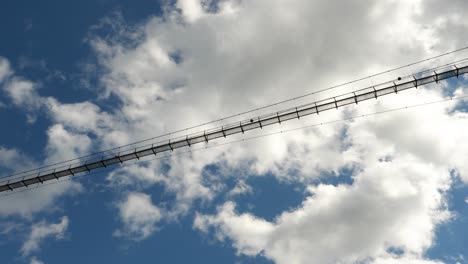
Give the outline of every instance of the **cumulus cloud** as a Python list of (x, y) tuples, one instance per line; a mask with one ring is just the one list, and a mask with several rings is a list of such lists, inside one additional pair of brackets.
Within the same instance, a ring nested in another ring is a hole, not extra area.
[(37, 188), (31, 189), (25, 192), (20, 192), (14, 193), (4, 196), (0, 200), (0, 217), (11, 216), (20, 216), (24, 218), (31, 218), (35, 213), (47, 211), (50, 212), (58, 209), (58, 205), (54, 202), (59, 198), (68, 195), (74, 195), (82, 191), (82, 186), (78, 183), (70, 181), (65, 181), (58, 184), (53, 184), (45, 186), (41, 186), (41, 188)]
[[(40, 100), (55, 123), (49, 130), (49, 153), (81, 154), (89, 148), (91, 135), (97, 135), (96, 148), (115, 146), (181, 128), (312, 91), (337, 83), (413, 61), (457, 47), (466, 35), (465, 14), (460, 2), (447, 4), (441, 1), (382, 1), (370, 3), (359, 1), (251, 1), (180, 1), (159, 17), (135, 26), (128, 26), (118, 17), (101, 25), (116, 30), (112, 36), (90, 35), (89, 42), (96, 54), (102, 75), (97, 76), (105, 90), (98, 90), (100, 99), (112, 98), (119, 100), (107, 113), (91, 102), (64, 104), (50, 98)], [(394, 261), (387, 249), (391, 247), (401, 248), (405, 253), (400, 261), (423, 261), (423, 253), (434, 242), (434, 227), (451, 216), (445, 205), (444, 195), (451, 183), (450, 170), (467, 182), (466, 150), (456, 147), (457, 142), (467, 142), (466, 112), (456, 111), (454, 103), (441, 106), (432, 106), (426, 111), (376, 117), (365, 121), (311, 128), (250, 142), (184, 156), (175, 156), (165, 161), (126, 168), (109, 174), (111, 184), (127, 188), (144, 183), (163, 185), (176, 196), (176, 213), (187, 213), (194, 200), (210, 201), (222, 190), (217, 181), (241, 174), (242, 178), (270, 174), (285, 180), (300, 182), (310, 186), (311, 194), (297, 210), (281, 213), (275, 221), (269, 222), (250, 213), (236, 213), (234, 203), (225, 203), (215, 215), (197, 215), (194, 227), (207, 232), (214, 226), (218, 239), (229, 238), (240, 254), (265, 256), (280, 262), (292, 259), (299, 263), (308, 261), (304, 252), (313, 252), (317, 260), (351, 262), (357, 260)], [(118, 206), (124, 228), (115, 233), (142, 240), (152, 234), (161, 218), (161, 212), (144, 193), (131, 193)], [(359, 105), (359, 110), (335, 111), (281, 125), (285, 128), (342, 118), (357, 114), (442, 98), (444, 86), (436, 86), (424, 91), (411, 92)], [(353, 183), (349, 186), (321, 185), (314, 187), (310, 183), (327, 175), (338, 175), (342, 168), (353, 169)], [(34, 86), (23, 82), (18, 90), (7, 89), (14, 103), (33, 105)], [(335, 90), (333, 94), (405, 75), (430, 65), (417, 66)], [(325, 93), (252, 113), (259, 115), (333, 95)], [(213, 124), (223, 125), (251, 116), (241, 116)], [(438, 13), (434, 5), (449, 11)], [(209, 165), (217, 166), (216, 172), (210, 172)], [(71, 144), (76, 140), (84, 145), (77, 147)], [(218, 7), (209, 11), (209, 4), (214, 4)]]
[(64, 215), (59, 223), (53, 224), (55, 223), (48, 223), (44, 221), (38, 223), (33, 225), (31, 229), (31, 232), (28, 238), (24, 243), (21, 249), (22, 254), (25, 256), (29, 255), (34, 252), (37, 252), (40, 248), (44, 240), (51, 237), (57, 240), (63, 239), (64, 235), (67, 230), (69, 223), (68, 217)]
[(7, 59), (0, 56), (0, 83), (1, 83), (11, 74), (11, 70), (9, 61)]
[[(213, 194), (207, 186), (203, 182), (203, 170), (206, 163), (197, 162), (189, 156), (172, 156), (168, 161), (170, 162), (161, 161), (139, 166), (126, 167), (110, 173), (108, 179), (112, 185), (119, 187), (128, 188), (132, 186), (142, 186), (150, 184), (161, 184), (167, 188), (167, 190), (174, 193), (176, 197), (176, 201), (173, 207), (172, 215), (185, 214), (190, 208), (193, 201), (197, 199), (202, 199), (209, 200), (213, 198)], [(204, 159), (212, 158), (215, 153), (204, 153)], [(164, 173), (165, 167), (170, 163), (170, 168)]]
[(31, 81), (21, 77), (15, 75), (13, 70), (10, 65), (10, 62), (6, 58), (0, 57), (0, 84), (4, 83), (0, 87), (3, 92), (8, 96), (12, 103), (16, 106), (25, 108), (29, 111), (36, 111), (41, 105), (41, 99), (37, 92), (38, 86), (37, 84)]
[[(463, 111), (456, 111), (457, 102), (449, 102), (392, 114), (365, 119), (360, 122), (351, 123), (349, 130), (350, 140), (355, 146), (362, 158), (372, 158), (377, 156), (406, 157), (413, 159), (417, 162), (432, 164), (448, 171), (453, 170), (463, 181), (468, 182), (468, 172), (466, 164), (461, 157), (468, 155), (466, 149), (456, 147), (459, 142), (467, 137), (465, 132), (468, 128), (467, 113)], [(405, 106), (440, 100), (443, 96), (439, 86), (433, 90), (419, 91), (414, 91), (401, 97), (395, 96), (383, 100), (376, 105), (362, 105), (357, 112), (374, 111), (381, 109), (388, 109), (392, 107)], [(441, 135), (450, 135), (448, 138)]]
[(233, 189), (231, 189), (228, 193), (229, 196), (234, 196), (243, 194), (247, 194), (252, 193), (253, 189), (253, 188), (246, 183), (245, 180), (239, 180), (236, 184)]
[(29, 157), (26, 155), (22, 154), (19, 150), (13, 148), (9, 148), (1, 147), (0, 145), (0, 169), (7, 169), (12, 171), (16, 171), (34, 168), (36, 165), (37, 167), (37, 162), (33, 160)]
[(118, 204), (118, 207), (121, 220), (124, 226), (123, 229), (115, 231), (115, 236), (124, 236), (131, 239), (140, 240), (147, 238), (150, 235), (157, 230), (156, 224), (161, 220), (162, 216), (161, 210), (156, 206), (152, 204), (150, 196), (143, 193), (129, 193), (124, 201)]
[[(212, 229), (219, 240), (229, 239), (241, 255), (262, 255), (279, 263), (351, 263), (372, 259), (379, 263), (403, 261), (410, 262), (431, 263), (422, 258), (425, 251), (433, 244), (435, 227), (452, 217), (447, 208), (444, 196), (451, 186), (451, 171), (457, 171), (462, 175), (466, 175), (465, 165), (457, 158), (468, 156), (467, 149), (455, 148), (456, 139), (466, 140), (466, 112), (451, 112), (457, 103), (435, 105), (425, 108), (364, 119), (345, 124), (346, 134), (344, 140), (349, 144), (340, 154), (355, 165), (351, 185), (321, 185), (309, 187), (311, 194), (298, 209), (280, 214), (272, 223), (248, 213), (237, 213), (233, 202), (225, 203), (215, 215), (197, 215), (193, 227), (209, 234)], [(375, 104), (364, 104), (350, 113), (358, 115), (392, 107), (403, 106), (440, 98), (440, 90), (409, 93), (402, 98), (394, 96)], [(387, 256), (393, 247), (400, 249), (406, 256), (401, 259)], [(451, 139), (433, 140), (444, 134), (451, 134)]]
[[(46, 186), (36, 189), (32, 189), (27, 192), (19, 192), (5, 196), (0, 199), (0, 217), (15, 215), (17, 215), (28, 218), (33, 214), (47, 208), (50, 210), (57, 209), (52, 205), (55, 199), (65, 194), (70, 195), (75, 194), (81, 191), (81, 185), (74, 182), (61, 182), (63, 183)], [(3, 174), (22, 171), (34, 168), (38, 166), (39, 162), (15, 149), (0, 147), (0, 168)], [(9, 179), (5, 178), (1, 180), (4, 182)]]
[(84, 154), (88, 153), (92, 143), (90, 138), (85, 134), (80, 134), (71, 132), (66, 130), (61, 124), (57, 124), (50, 127), (48, 131), (48, 143), (46, 149), (48, 156), (48, 163), (57, 162), (70, 159), (77, 157), (83, 156)]
[[(221, 114), (233, 113), (295, 94), (302, 94), (307, 86), (319, 87), (327, 82), (332, 75), (335, 80), (345, 80), (352, 76), (391, 65), (418, 58), (424, 54), (434, 51), (425, 49), (423, 44), (434, 37), (429, 34), (405, 34), (405, 39), (400, 38), (400, 34), (391, 30), (377, 30), (386, 27), (386, 21), (401, 21), (381, 19), (389, 14), (383, 14), (377, 10), (398, 7), (390, 2), (380, 5), (350, 5), (355, 17), (344, 16), (340, 18), (346, 21), (337, 22), (332, 16), (314, 16), (314, 10), (325, 9), (338, 16), (341, 4), (329, 2), (321, 4), (295, 1), (287, 5), (272, 1), (259, 1), (255, 3), (239, 3), (235, 1), (222, 1), (236, 7), (237, 12), (230, 16), (223, 13), (207, 13), (202, 19), (204, 24), (182, 24), (176, 19), (161, 20), (153, 19), (135, 30), (136, 39), (131, 48), (114, 40), (110, 42), (98, 37), (91, 40), (101, 64), (108, 72), (100, 79), (106, 88), (105, 94), (115, 94), (124, 104), (119, 113), (128, 118), (128, 130), (122, 133), (125, 140), (148, 137), (171, 129), (199, 123), (192, 120), (213, 120)], [(340, 136), (334, 129), (330, 131), (313, 133), (309, 131), (301, 137), (289, 137), (285, 143), (275, 140), (275, 144), (261, 144), (262, 148), (240, 149), (237, 156), (227, 155), (233, 163), (240, 159), (255, 159), (254, 169), (259, 175), (275, 167), (284, 168), (284, 162), (290, 151), (299, 152), (289, 160), (288, 164), (316, 170), (316, 176), (322, 170), (332, 170), (344, 165), (344, 161), (334, 161), (342, 146), (336, 139)], [(319, 148), (325, 155), (300, 163), (302, 145), (302, 153)], [(420, 12), (418, 2), (412, 2), (407, 6), (403, 3), (401, 9)], [(405, 23), (416, 24), (414, 28), (423, 28), (412, 19), (411, 13), (402, 13)], [(396, 39), (392, 46), (401, 46), (405, 53), (390, 48), (387, 42), (389, 35)], [(322, 24), (335, 25), (333, 34), (323, 27), (313, 26)], [(325, 53), (330, 54), (325, 61), (311, 55)], [(354, 25), (353, 38), (350, 38), (346, 25)], [(273, 11), (267, 16), (258, 11), (266, 8)], [(322, 140), (331, 134), (335, 138), (322, 144)], [(328, 66), (334, 69), (333, 73), (324, 71)], [(375, 32), (376, 37), (368, 36), (366, 32)], [(381, 50), (389, 50), (392, 54), (382, 53)], [(343, 52), (342, 46), (353, 52)], [(342, 63), (344, 58), (354, 63)], [(282, 29), (283, 35), (274, 34)], [(177, 5), (182, 6), (185, 1), (179, 1)], [(178, 54), (179, 60), (173, 58), (174, 54)], [(196, 0), (193, 5), (202, 6)], [(343, 43), (334, 47), (333, 43)], [(359, 43), (350, 40), (360, 39)], [(361, 46), (369, 47), (362, 51)], [(310, 72), (318, 73), (311, 77)], [(371, 61), (385, 63), (367, 63)]]
[(12, 100), (15, 105), (23, 107), (29, 107), (33, 109), (37, 109), (41, 104), (40, 99), (41, 99), (38, 95), (36, 90), (37, 88), (36, 84), (28, 80), (20, 78), (14, 78), (3, 87), (5, 91)]
[[(81, 134), (79, 130), (67, 131), (62, 124), (57, 124), (50, 127), (47, 132), (48, 138), (48, 142), (45, 149), (47, 158), (44, 161), (36, 160), (24, 154), (19, 149), (0, 147), (0, 168), (3, 174), (23, 171), (37, 167), (44, 163), (56, 162), (81, 155), (88, 151), (91, 141), (87, 135)], [(5, 216), (18, 215), (24, 217), (30, 217), (35, 213), (47, 208), (47, 210), (56, 209), (53, 205), (54, 200), (65, 194), (75, 194), (81, 190), (80, 184), (71, 181), (51, 185), (25, 192), (20, 192), (3, 197), (0, 201), (0, 216)], [(29, 118), (32, 118), (48, 105), (49, 101), (55, 102), (55, 106), (59, 105), (54, 99), (42, 97), (37, 91), (38, 85), (32, 81), (26, 79), (16, 75), (10, 67), (10, 62), (2, 57), (0, 63), (8, 77), (3, 86), (1, 87), (11, 101), (12, 104), (19, 107), (25, 111)], [(10, 179), (5, 178), (1, 181), (6, 181)], [(61, 116), (65, 115), (62, 111)]]
[(183, 16), (190, 22), (194, 22), (198, 19), (203, 16), (204, 12), (201, 0), (178, 0), (177, 2), (177, 6), (181, 11)]
[(31, 261), (30, 264), (43, 264), (45, 263), (35, 257), (33, 257), (32, 259), (31, 257)]
[[(280, 1), (222, 1), (215, 12), (208, 12), (202, 1), (177, 1), (176, 6), (182, 13), (166, 12), (164, 19), (155, 18), (133, 28), (121, 28), (110, 38), (96, 36), (89, 38), (105, 74), (100, 79), (105, 89), (103, 96), (116, 96), (122, 104), (117, 113), (126, 117), (127, 129), (121, 138), (129, 141), (196, 124), (222, 116), (319, 89), (335, 83), (413, 61), (457, 47), (454, 41), (444, 41), (459, 38), (458, 34), (441, 35), (441, 31), (448, 32), (446, 24), (430, 20), (432, 7), (424, 1), (383, 1), (369, 4), (357, 1), (337, 2), (315, 2), (295, 0), (286, 4)], [(111, 182), (127, 186), (140, 183), (162, 184), (176, 195), (177, 212), (187, 212), (194, 199), (211, 200), (221, 189), (206, 167), (216, 165), (218, 179), (241, 174), (250, 177), (269, 173), (282, 179), (310, 184), (324, 175), (338, 175), (342, 168), (353, 169), (353, 183), (349, 186), (320, 185), (311, 189), (312, 193), (296, 211), (282, 213), (275, 222), (268, 222), (248, 213), (238, 214), (229, 202), (214, 216), (198, 215), (195, 227), (205, 231), (215, 227), (218, 238), (229, 238), (240, 254), (262, 255), (280, 262), (295, 258), (297, 263), (306, 262), (306, 252), (312, 252), (322, 261), (389, 260), (389, 247), (402, 248), (406, 254), (401, 260), (426, 261), (421, 257), (434, 240), (434, 227), (448, 220), (450, 213), (445, 206), (444, 195), (451, 183), (450, 170), (466, 181), (467, 169), (462, 159), (467, 151), (453, 145), (466, 140), (466, 112), (454, 111), (455, 105), (432, 106), (426, 110), (375, 118), (364, 121), (306, 129), (245, 144), (235, 144), (226, 148), (182, 157), (171, 157), (168, 161), (115, 171), (108, 178)], [(316, 123), (443, 98), (443, 86), (433, 86), (424, 91), (410, 92), (379, 101), (360, 104), (359, 110), (348, 109), (314, 116)], [(333, 91), (337, 93), (405, 75), (431, 65), (426, 64), (406, 69)], [(293, 102), (290, 106), (332, 95), (325, 93)], [(314, 123), (311, 119), (281, 125), (285, 128)], [(253, 113), (258, 115), (276, 111), (289, 105), (282, 105)], [(329, 212), (315, 209), (316, 205), (330, 208)], [(215, 125), (222, 125), (240, 119), (230, 119)], [(120, 19), (113, 26), (124, 24)], [(368, 225), (374, 232), (364, 230)], [(316, 229), (309, 222), (321, 227)], [(298, 247), (286, 246), (297, 243)]]
[(84, 102), (65, 104), (60, 103), (56, 99), (48, 97), (47, 102), (48, 112), (51, 118), (57, 123), (81, 133), (91, 133), (98, 134), (98, 136), (103, 136), (100, 132), (109, 131), (104, 129), (114, 125), (112, 121), (112, 116), (102, 111), (96, 104), (89, 102)]
[[(106, 73), (101, 79), (106, 88), (105, 95), (115, 94), (123, 103), (120, 114), (125, 114), (129, 123), (126, 139), (147, 137), (168, 130), (167, 124), (171, 124), (171, 128), (178, 128), (197, 123), (192, 120), (211, 120), (222, 114), (232, 113), (296, 94), (302, 94), (313, 83), (312, 90), (329, 82), (329, 78), (344, 80), (356, 75), (413, 60), (435, 51), (424, 48), (427, 42), (434, 39), (433, 34), (401, 34), (388, 28), (388, 21), (400, 21), (415, 27), (396, 27), (410, 30), (424, 28), (412, 15), (420, 15), (423, 8), (419, 2), (395, 3), (390, 1), (373, 5), (364, 4), (348, 5), (353, 11), (353, 17), (343, 16), (338, 23), (334, 17), (339, 15), (343, 4), (330, 2), (320, 4), (301, 1), (294, 1), (287, 5), (273, 1), (242, 2), (222, 1), (236, 7), (237, 13), (229, 15), (220, 12), (206, 14), (201, 25), (183, 24), (169, 16), (164, 22), (156, 18), (143, 25), (123, 34), (126, 38), (134, 32), (135, 42), (130, 48), (126, 42), (120, 43), (113, 38), (111, 42), (97, 36), (90, 40)], [(304, 146), (304, 152), (315, 146), (323, 151), (330, 149), (329, 155), (308, 160), (309, 164), (319, 159), (316, 164), (317, 172), (343, 166), (344, 162), (337, 162), (332, 159), (342, 146), (337, 139), (335, 127), (325, 132), (317, 132), (317, 138), (313, 140), (315, 130), (310, 130), (294, 142), (294, 137), (288, 137), (287, 143), (262, 144), (263, 151), (259, 148), (241, 149), (242, 155), (256, 160), (255, 169), (260, 174), (270, 170), (278, 161), (282, 161), (299, 146)], [(328, 10), (333, 16), (313, 16), (314, 12), (321, 9)], [(379, 11), (397, 7), (397, 14), (385, 14)], [(335, 25), (333, 34), (324, 27), (315, 26), (320, 24)], [(330, 54), (325, 61), (311, 55), (320, 53)], [(336, 138), (321, 145), (321, 140), (332, 135)], [(391, 49), (387, 40), (390, 36), (395, 41), (390, 45), (402, 48)], [(273, 10), (268, 16), (258, 11), (266, 8)], [(401, 19), (389, 20), (383, 17), (399, 15)], [(347, 28), (348, 24), (353, 26), (352, 39)], [(232, 160), (237, 161), (241, 156), (226, 156)], [(182, 7), (185, 1), (179, 1), (177, 5)], [(333, 72), (324, 71), (328, 67), (333, 68)], [(353, 62), (344, 64), (343, 58)], [(175, 53), (181, 58), (173, 59)], [(274, 34), (281, 29), (283, 34)], [(196, 0), (193, 5), (201, 6)], [(371, 37), (367, 32), (375, 32)], [(311, 77), (310, 72), (318, 73)], [(389, 50), (385, 54), (380, 50)], [(310, 168), (314, 166), (302, 163)], [(349, 51), (342, 51), (343, 46)]]
[(219, 240), (230, 239), (240, 255), (262, 255), (279, 263), (354, 263), (380, 256), (386, 256), (391, 248), (401, 249), (404, 254), (422, 256), (426, 249), (430, 247), (434, 236), (435, 226), (447, 220), (451, 215), (440, 207), (444, 197), (437, 190), (438, 188), (447, 189), (448, 187), (440, 177), (449, 178), (449, 173), (442, 170), (435, 170), (433, 166), (421, 164), (416, 166), (405, 160), (377, 163), (360, 172), (354, 179), (355, 183), (351, 186), (343, 185), (336, 186), (328, 185), (320, 185), (310, 188), (311, 195), (296, 209), (289, 212), (284, 212), (276, 218), (274, 222), (269, 222), (248, 213), (236, 213), (234, 203), (229, 202), (220, 207), (216, 215), (199, 215), (195, 218), (194, 227), (207, 233), (212, 227)]
[(392, 264), (396, 263), (409, 264), (442, 264), (445, 262), (435, 260), (431, 260), (423, 259), (415, 257), (405, 257), (389, 256), (387, 257), (379, 258), (373, 261), (374, 264)]

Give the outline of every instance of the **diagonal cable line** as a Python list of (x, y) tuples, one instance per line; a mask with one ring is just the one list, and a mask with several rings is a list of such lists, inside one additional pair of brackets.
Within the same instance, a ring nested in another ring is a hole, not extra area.
[(140, 149), (136, 148), (132, 151), (107, 157), (97, 160), (81, 163), (67, 167), (58, 167), (41, 175), (41, 171), (37, 176), (19, 179), (15, 178), (7, 181), (0, 185), (0, 192), (17, 189), (52, 180), (98, 169), (140, 158), (170, 151), (180, 148), (187, 147), (220, 138), (238, 134), (276, 124), (314, 114), (340, 108), (344, 106), (360, 102), (403, 91), (420, 86), (432, 83), (437, 83), (443, 80), (459, 76), (468, 73), (468, 66), (458, 67), (454, 65), (454, 69), (448, 70), (438, 73), (435, 70), (433, 74), (415, 76), (411, 79), (407, 78), (398, 78), (398, 83), (394, 80), (391, 85), (387, 84), (382, 87), (373, 87), (357, 90), (351, 93), (284, 110), (255, 118), (242, 122), (232, 124), (214, 130), (203, 131), (203, 134), (187, 135), (183, 138), (178, 138), (149, 147)]
[(403, 91), (413, 88), (432, 83), (437, 83), (443, 80), (459, 76), (468, 73), (468, 66), (459, 66), (453, 65), (455, 68), (438, 73), (435, 70), (433, 74), (425, 75), (411, 76), (414, 78), (398, 78), (398, 81), (393, 81), (381, 87), (375, 86), (354, 91), (354, 92), (284, 110), (266, 115), (257, 117), (246, 121), (232, 124), (216, 129), (204, 131), (201, 133), (174, 139), (165, 142), (140, 149), (136, 149), (102, 158), (98, 160), (87, 161), (66, 167), (60, 167), (31, 176), (20, 179), (14, 178), (7, 181), (0, 185), (0, 192), (17, 189), (52, 180), (94, 170), (101, 168), (124, 162), (174, 150), (179, 148), (188, 147), (220, 138), (238, 134), (276, 124), (314, 114), (319, 114), (322, 112), (340, 108), (347, 105), (356, 104), (360, 102)]
[[(232, 118), (237, 117), (282, 104), (313, 95), (332, 90), (351, 84), (395, 71), (443, 57), (463, 51), (468, 50), (468, 46), (464, 47), (447, 52), (431, 57), (411, 63), (374, 74), (336, 85), (330, 87), (305, 94), (287, 99), (239, 113), (227, 116), (214, 120), (197, 125), (177, 130), (154, 137), (141, 140), (124, 145), (93, 153), (72, 159), (66, 160), (52, 164), (43, 166), (29, 170), (24, 171), (0, 177), (0, 179), (3, 179), (23, 174), (24, 177), (28, 177), (27, 173), (33, 172), (74, 161), (78, 161), (98, 155), (122, 149), (126, 147), (136, 146), (138, 144), (150, 141), (172, 135), (192, 129), (223, 121)], [(455, 62), (428, 69), (415, 74), (423, 74), (466, 61), (468, 58), (464, 58)], [(408, 75), (407, 77), (412, 75)]]
[[(0, 177), (2, 179), (10, 178), (15, 176), (22, 175), (21, 177), (25, 178), (29, 177), (34, 174), (38, 175), (43, 172), (41, 170), (63, 164), (73, 161), (81, 161), (86, 158), (88, 158), (94, 155), (103, 153), (122, 148), (126, 146), (134, 146), (139, 143), (151, 140), (147, 139), (129, 144), (110, 149), (80, 157), (79, 157), (65, 161), (60, 162), (53, 164), (40, 167), (34, 169), (12, 174)], [(420, 76), (425, 74), (434, 72), (437, 70), (444, 69), (448, 67), (456, 67), (455, 65), (468, 61), (468, 57), (460, 60), (450, 63), (442, 65), (416, 73), (417, 74), (404, 76), (403, 78), (408, 78), (416, 76)], [(391, 81), (389, 82), (385, 82), (375, 86), (374, 87), (392, 83)], [(154, 145), (154, 144), (147, 144), (139, 147), (146, 147)], [(357, 92), (370, 88), (362, 88), (364, 89), (354, 90)], [(166, 135), (162, 135), (157, 137), (152, 138), (152, 139), (164, 136)], [(216, 127), (215, 129), (222, 129), (222, 127)], [(160, 143), (164, 142), (158, 142), (156, 144)], [(126, 151), (123, 148), (122, 151)], [(103, 156), (100, 158), (104, 158), (104, 154)]]
[(181, 156), (207, 150), (212, 148), (216, 148), (249, 141), (265, 138), (270, 136), (292, 132), (320, 126), (352, 121), (373, 116), (393, 113), (427, 106), (459, 100), (468, 99), (468, 95), (460, 95), (439, 100), (415, 104), (391, 109), (360, 114), (344, 118), (297, 127), (259, 135), (246, 138), (213, 145), (176, 153), (166, 155), (146, 160), (138, 160), (132, 163), (123, 164), (116, 167), (107, 168), (96, 171), (78, 175), (73, 177), (69, 176), (58, 180), (42, 184), (38, 183), (33, 187), (6, 193), (0, 195), (0, 198), (17, 194), (35, 189), (39, 189), (51, 185), (58, 184), (72, 180), (72, 179), (84, 176), (96, 175), (112, 171), (113, 170), (125, 168), (156, 161), (166, 159), (177, 156)]

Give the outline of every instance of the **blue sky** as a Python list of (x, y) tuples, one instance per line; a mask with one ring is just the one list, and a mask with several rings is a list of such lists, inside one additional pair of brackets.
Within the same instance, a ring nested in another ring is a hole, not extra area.
[[(42, 188), (0, 197), (0, 252), (4, 263), (426, 263), (466, 263), (468, 243), (468, 168), (465, 163), (468, 151), (463, 145), (468, 129), (466, 109), (452, 102), (417, 110), (316, 127), (201, 151), (82, 177)], [(442, 1), (385, 1), (369, 5), (357, 1), (324, 3), (296, 0), (286, 3), (279, 1), (130, 1), (108, 0), (71, 2), (46, 0), (36, 3), (28, 1), (5, 1), (0, 9), (0, 119), (4, 125), (0, 132), (0, 174), (4, 175), (126, 144), (250, 109), (432, 56), (464, 46), (468, 27), (460, 17), (467, 15), (468, 5), (461, 2), (446, 4)], [(467, 92), (465, 79), (458, 79), (341, 110), (292, 122), (281, 127), (289, 128), (344, 118), (350, 114), (360, 114), (442, 99), (448, 92), (463, 96)], [(335, 89), (327, 94), (295, 101), (213, 124), (222, 125), (344, 92)], [(433, 62), (418, 65), (371, 80), (377, 82), (466, 57), (460, 52)], [(355, 89), (370, 85), (367, 79), (341, 89)], [(276, 131), (275, 127), (250, 134), (254, 136)], [(193, 128), (176, 135), (196, 132)], [(395, 10), (391, 16), (382, 10)]]

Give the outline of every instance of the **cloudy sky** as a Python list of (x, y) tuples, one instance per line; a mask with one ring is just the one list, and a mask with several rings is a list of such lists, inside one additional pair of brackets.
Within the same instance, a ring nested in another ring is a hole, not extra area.
[[(468, 230), (468, 101), (457, 100), (355, 119), (349, 118), (468, 94), (468, 84), (463, 77), (309, 117), (203, 145), (192, 153), (183, 150), (166, 157), (0, 197), (0, 243), (1, 263), (347, 263), (468, 263)], [(128, 0), (42, 1), (2, 1), (0, 12), (0, 121), (0, 174), (6, 175), (116, 147), (233, 115), (229, 118), (171, 135), (179, 136), (233, 123), (394, 79), (468, 57), (468, 52), (460, 52), (316, 94), (241, 115), (236, 114), (438, 55), (468, 45), (468, 2), (461, 0), (312, 1), (308, 0)]]

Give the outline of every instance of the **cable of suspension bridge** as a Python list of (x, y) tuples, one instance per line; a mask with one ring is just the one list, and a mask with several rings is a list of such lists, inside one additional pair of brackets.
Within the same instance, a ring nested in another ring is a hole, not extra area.
[(117, 168), (123, 168), (151, 162), (158, 160), (167, 159), (171, 157), (185, 155), (195, 153), (193, 152), (205, 151), (209, 149), (240, 143), (285, 133), (331, 124), (342, 122), (346, 122), (377, 115), (387, 114), (399, 111), (412, 109), (446, 102), (451, 101), (468, 99), (468, 95), (460, 95), (440, 100), (427, 102), (416, 104), (374, 112), (367, 113), (329, 121), (323, 122), (277, 131), (254, 136), (232, 141), (222, 143), (198, 148), (196, 149), (190, 149), (187, 151), (175, 153), (171, 153), (145, 160), (135, 160), (134, 162), (112, 168), (112, 167), (82, 174), (72, 177), (65, 177), (55, 181), (49, 181), (48, 183), (38, 184), (31, 188), (24, 188), (24, 189), (11, 192), (5, 192), (0, 194), (0, 198), (3, 197), (17, 194), (26, 191), (40, 188), (62, 183), (80, 177), (100, 174), (111, 171)]
[[(267, 109), (271, 107), (283, 104), (300, 99), (319, 94), (324, 92), (333, 90), (368, 79), (399, 70), (423, 63), (427, 62), (463, 51), (468, 50), (468, 46), (450, 51), (430, 57), (414, 62), (401, 66), (363, 77), (326, 88), (318, 90), (280, 101), (235, 114), (230, 115), (200, 124), (169, 132), (153, 137), (141, 140), (120, 146), (115, 147), (97, 152), (91, 153), (84, 156), (62, 161), (56, 163), (43, 166), (29, 170), (23, 171), (0, 177), (0, 180), (3, 179), (40, 170), (48, 168), (65, 163), (80, 160), (98, 155), (103, 154), (122, 149), (126, 147), (136, 146), (138, 144), (173, 135), (182, 132), (212, 124), (251, 113), (261, 110)], [(418, 74), (429, 72), (448, 66), (454, 65), (457, 63), (468, 60), (467, 58), (461, 60), (419, 72)]]
[(453, 69), (427, 74), (414, 75), (410, 77), (398, 78), (398, 80), (378, 86), (374, 86), (362, 89), (346, 94), (323, 100), (317, 101), (307, 104), (260, 116), (236, 123), (190, 135), (180, 138), (170, 139), (169, 141), (143, 148), (129, 151), (108, 157), (102, 157), (101, 159), (82, 162), (66, 167), (60, 167), (31, 176), (16, 177), (0, 184), (0, 192), (11, 191), (22, 188), (26, 188), (33, 185), (59, 179), (64, 177), (73, 176), (82, 173), (118, 164), (122, 164), (131, 160), (139, 159), (151, 155), (157, 155), (160, 153), (168, 152), (221, 138), (223, 138), (257, 129), (263, 129), (264, 127), (315, 114), (353, 104), (372, 99), (377, 99), (383, 96), (415, 88), (432, 83), (437, 83), (443, 80), (463, 75), (468, 73), (468, 66), (462, 66), (454, 64)]

